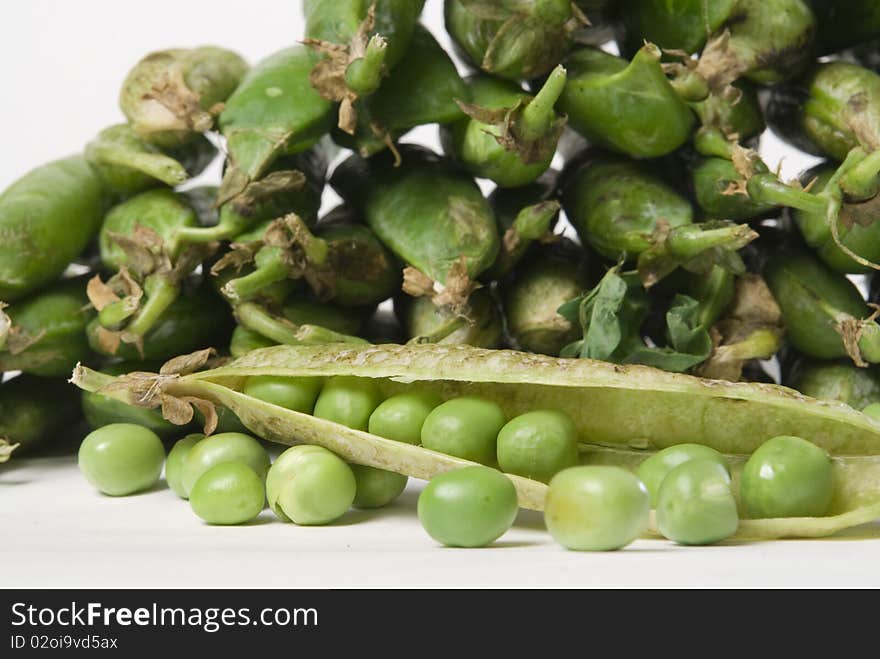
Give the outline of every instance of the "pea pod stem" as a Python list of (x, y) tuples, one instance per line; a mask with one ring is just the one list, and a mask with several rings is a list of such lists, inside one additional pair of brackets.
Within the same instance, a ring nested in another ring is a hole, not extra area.
[(517, 124), (517, 135), (525, 141), (538, 141), (552, 131), (557, 121), (557, 114), (553, 108), (564, 90), (567, 78), (567, 73), (563, 65), (558, 65), (551, 73), (539, 91), (527, 104), (520, 115)]
[(145, 295), (145, 301), (140, 307), (128, 325), (126, 331), (137, 336), (143, 336), (155, 325), (159, 318), (165, 311), (177, 298), (180, 293), (180, 286), (163, 273), (148, 276), (144, 285)]
[(280, 344), (291, 345), (331, 343), (343, 343), (368, 344), (366, 340), (357, 337), (336, 332), (319, 326), (307, 324), (297, 325), (281, 318), (276, 317), (257, 304), (246, 302), (236, 307), (234, 312), (239, 324)]
[(732, 249), (739, 249), (755, 239), (758, 235), (746, 225), (736, 225), (714, 229), (705, 229), (698, 225), (684, 225), (671, 231), (666, 242), (669, 253), (679, 258), (690, 259), (710, 249), (717, 247), (724, 247)]
[(231, 280), (224, 285), (222, 289), (223, 294), (234, 303), (238, 303), (242, 301), (253, 297), (270, 285), (286, 279), (289, 275), (290, 268), (284, 261), (281, 254), (281, 248), (273, 247), (262, 247), (258, 253), (258, 257), (263, 256), (260, 263), (252, 272)]
[(827, 199), (784, 183), (771, 173), (759, 173), (751, 177), (747, 183), (747, 191), (750, 198), (759, 203), (785, 206), (812, 213), (825, 213), (828, 206)]
[(360, 96), (365, 96), (373, 93), (380, 85), (384, 73), (387, 48), (387, 41), (379, 35), (373, 35), (368, 42), (363, 57), (353, 60), (346, 69), (345, 76), (347, 87)]
[(499, 279), (512, 270), (533, 243), (548, 235), (554, 220), (559, 212), (561, 205), (557, 200), (547, 200), (523, 208), (517, 215), (511, 227), (505, 233), (501, 242), (501, 247), (494, 263), (487, 273), (490, 279)]

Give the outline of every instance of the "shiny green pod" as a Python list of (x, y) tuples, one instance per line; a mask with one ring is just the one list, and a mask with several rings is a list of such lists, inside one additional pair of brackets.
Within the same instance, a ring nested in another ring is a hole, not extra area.
[(593, 48), (581, 48), (571, 53), (564, 62), (568, 72), (568, 80), (560, 98), (559, 107), (568, 117), (569, 125), (593, 143), (638, 158), (653, 158), (665, 155), (682, 146), (690, 135), (696, 120), (693, 112), (675, 90), (663, 70), (660, 49), (648, 43), (629, 61)]
[(316, 58), (305, 46), (294, 46), (268, 56), (250, 70), (235, 91), (227, 100), (218, 121), (222, 134), (226, 138), (230, 164), (224, 176), (224, 188), (243, 189), (247, 183), (260, 179), (276, 159), (282, 155), (302, 152), (313, 146), (333, 125), (334, 112), (332, 104), (317, 93), (310, 84), (309, 75)]
[(554, 106), (563, 90), (566, 79), (565, 69), (558, 65), (553, 71), (535, 96), (528, 95), (516, 84), (482, 75), (477, 75), (467, 79), (471, 102), (462, 105), (467, 117), (440, 131), (445, 152), (463, 165), (470, 173), (479, 178), (489, 178), (502, 187), (517, 187), (533, 182), (550, 167), (565, 120), (554, 111)]
[(95, 314), (89, 307), (88, 299), (85, 294), (85, 279), (81, 277), (60, 281), (33, 295), (17, 302), (4, 311), (0, 309), (0, 326), (3, 322), (2, 314), (7, 313), (10, 325), (3, 342), (4, 329), (0, 329), (0, 353), (0, 372), (19, 370), (29, 374), (47, 377), (66, 377), (78, 362), (88, 361), (92, 354), (84, 330)]
[(49, 163), (31, 171), (13, 183), (0, 194), (0, 300), (11, 303), (42, 287), (60, 276), (66, 268), (86, 247), (99, 230), (105, 209), (106, 194), (99, 178), (82, 156), (78, 155)]
[(237, 53), (217, 47), (207, 46), (191, 49), (169, 49), (148, 54), (131, 69), (123, 83), (119, 99), (120, 108), (134, 131), (143, 140), (165, 147), (175, 147), (193, 139), (199, 134), (211, 129), (224, 101), (233, 93), (247, 71), (248, 65)]
[(665, 50), (679, 50), (689, 53), (699, 52), (711, 35), (724, 25), (736, 9), (738, 0), (713, 0), (709, 2), (702, 0), (624, 0), (625, 9), (619, 12), (619, 41), (623, 54), (635, 54), (646, 40)]
[[(474, 180), (452, 168), (430, 151), (415, 146), (400, 150), (406, 166), (396, 168), (388, 154), (379, 154), (367, 160), (354, 155), (338, 166), (331, 177), (331, 184), (344, 199), (362, 208), (366, 222), (379, 239), (401, 260), (419, 271), (422, 277), (448, 288), (464, 287), (492, 265), (499, 251), (499, 240), (494, 215)], [(371, 181), (369, 186), (362, 185), (365, 180)]]
[(582, 15), (569, 0), (503, 0), (492, 3), (474, 2), (470, 0), (446, 0), (444, 6), (446, 29), (464, 57), (484, 71), (492, 75), (513, 80), (536, 78), (549, 72), (564, 56), (571, 46), (573, 33), (582, 23)]
[(850, 356), (856, 364), (862, 366), (880, 361), (880, 327), (871, 316), (871, 312), (855, 284), (842, 275), (832, 271), (805, 250), (790, 249), (775, 253), (764, 269), (764, 277), (783, 314), (788, 342), (804, 354), (821, 359), (830, 359)]

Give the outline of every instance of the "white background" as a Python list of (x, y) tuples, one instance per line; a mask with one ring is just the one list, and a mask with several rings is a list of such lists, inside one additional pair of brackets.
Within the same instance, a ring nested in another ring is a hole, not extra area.
[[(0, 586), (218, 586), (579, 586), (880, 586), (879, 541), (853, 538), (853, 532), (835, 540), (743, 544), (703, 548), (682, 548), (663, 541), (640, 541), (623, 551), (607, 554), (581, 554), (563, 551), (547, 537), (539, 514), (524, 512), (511, 532), (491, 550), (442, 550), (428, 538), (415, 519), (416, 483), (388, 511), (349, 513), (340, 524), (324, 528), (300, 528), (275, 522), (268, 511), (253, 525), (234, 528), (205, 527), (171, 491), (162, 488), (134, 497), (115, 499), (96, 494), (80, 476), (71, 457), (15, 461), (0, 469)], [(149, 50), (212, 43), (232, 48), (252, 62), (299, 39), (303, 31), (299, 3), (294, 0), (213, 1), (157, 0), (136, 3), (106, 0), (4, 0), (0, 5), (0, 189), (34, 166), (77, 151), (103, 127), (123, 120), (116, 103), (119, 86), (129, 68)], [(784, 174), (791, 177), (811, 161), (786, 152), (771, 136), (761, 148), (771, 167), (784, 155)], [(445, 46), (450, 42), (442, 32), (442, 1), (428, 0), (423, 18)], [(408, 139), (435, 143), (435, 129), (426, 127)], [(867, 528), (856, 533), (878, 537), (880, 528)]]

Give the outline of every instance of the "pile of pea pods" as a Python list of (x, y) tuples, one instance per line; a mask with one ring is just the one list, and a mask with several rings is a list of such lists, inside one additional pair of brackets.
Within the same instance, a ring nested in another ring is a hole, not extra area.
[[(35, 453), (91, 432), (80, 449), (80, 466), (100, 491), (116, 496), (152, 487), (164, 468), (167, 482), (208, 524), (246, 523), (268, 505), (283, 520), (309, 525), (333, 522), (351, 506), (382, 507), (403, 491), (408, 468), (381, 470), (314, 444), (290, 448), (271, 466), (255, 422), (218, 399), (180, 398), (137, 387), (149, 373), (168, 378), (306, 347), (335, 355), (395, 344), (436, 352), (460, 346), (558, 358), (647, 367), (713, 382), (779, 384), (880, 419), (880, 180), (880, 4), (874, 0), (498, 0), (444, 0), (445, 28), (454, 50), (448, 53), (420, 20), (424, 0), (303, 0), (305, 35), (291, 35), (291, 45), (252, 63), (218, 45), (151, 52), (134, 64), (120, 86), (120, 122), (91, 137), (80, 152), (27, 172), (0, 195), (0, 461)], [(444, 544), (481, 547), (511, 526), (525, 490), (501, 472), (545, 483), (547, 528), (567, 548), (610, 549), (626, 545), (651, 526), (684, 545), (716, 542), (736, 533), (739, 519), (824, 515), (832, 498), (831, 456), (813, 441), (782, 433), (752, 452), (732, 485), (730, 464), (719, 451), (668, 447), (626, 473), (580, 465), (576, 422), (543, 401), (517, 415), (480, 396), (372, 391), (336, 372), (331, 379), (249, 375), (234, 391), (383, 438), (398, 439), (375, 415), (386, 406), (390, 425), (409, 423), (404, 442), (485, 466), (439, 467), (419, 500), (419, 516), (431, 536)], [(789, 145), (823, 160), (793, 181), (758, 153), (767, 128)], [(791, 457), (788, 480), (808, 480), (778, 485), (759, 483), (760, 464), (784, 464)], [(410, 130), (436, 124), (442, 153), (406, 140)], [(450, 404), (452, 420), (432, 435), (422, 424)], [(607, 507), (612, 523), (572, 514), (580, 506)], [(68, 384), (73, 368), (86, 368), (95, 387)], [(605, 489), (602, 501), (583, 502), (594, 479)], [(334, 209), (321, 204), (330, 189), (342, 200)], [(220, 181), (200, 175), (222, 160)], [(455, 445), (455, 423), (469, 430), (462, 446)], [(696, 503), (686, 498), (695, 490), (714, 492)], [(490, 503), (478, 511), (471, 505), (481, 492)], [(186, 435), (201, 424), (213, 434)], [(178, 440), (166, 458), (163, 443)]]

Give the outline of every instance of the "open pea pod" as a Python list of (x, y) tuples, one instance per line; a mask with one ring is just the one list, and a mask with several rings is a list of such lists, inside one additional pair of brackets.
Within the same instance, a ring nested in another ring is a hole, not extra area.
[(283, 155), (299, 153), (312, 147), (333, 126), (333, 105), (312, 88), (309, 76), (317, 57), (304, 46), (294, 46), (268, 56), (249, 71), (235, 91), (227, 100), (218, 121), (222, 134), (226, 137), (229, 161), (221, 191), (221, 198), (225, 199), (244, 190), (248, 183), (261, 179), (275, 160)]
[(582, 48), (574, 51), (564, 60), (569, 76), (559, 102), (560, 109), (567, 114), (569, 124), (592, 143), (638, 158), (654, 158), (670, 153), (685, 143), (692, 131), (696, 118), (693, 112), (679, 95), (667, 77), (660, 62), (661, 52), (655, 45), (647, 44), (629, 61), (593, 48)]
[[(77, 362), (88, 361), (92, 354), (85, 335), (85, 328), (95, 315), (86, 296), (86, 278), (79, 277), (60, 281), (4, 310), (0, 307), (0, 375), (5, 371), (19, 371), (45, 377), (65, 377)], [(4, 322), (8, 322), (8, 328), (4, 329)]]
[(465, 57), (485, 72), (496, 76), (513, 80), (531, 79), (546, 74), (559, 63), (571, 46), (573, 33), (585, 23), (583, 15), (570, 0), (503, 0), (496, 2), (481, 0), (446, 0), (444, 8), (446, 29)]
[(98, 232), (109, 199), (100, 179), (82, 156), (74, 156), (46, 164), (31, 171), (13, 183), (0, 194), (0, 301), (11, 303), (29, 294), (59, 277), (67, 267), (86, 247)]
[[(641, 366), (620, 366), (597, 361), (559, 359), (517, 352), (458, 346), (415, 345), (338, 346), (282, 346), (257, 350), (221, 368), (192, 373), (201, 360), (192, 355), (166, 365), (162, 375), (143, 374), (118, 380), (80, 367), (72, 380), (82, 388), (152, 407), (205, 400), (231, 409), (253, 433), (284, 444), (304, 443), (324, 446), (346, 460), (424, 479), (473, 463), (416, 446), (388, 440), (326, 420), (275, 406), (240, 393), (246, 378), (253, 375), (301, 377), (343, 375), (375, 379), (385, 395), (417, 390), (435, 392), (445, 399), (465, 394), (483, 396), (497, 402), (509, 418), (534, 409), (554, 409), (567, 413), (577, 426), (587, 463), (598, 453), (632, 467), (656, 450), (686, 442), (705, 444), (736, 458), (737, 462), (776, 435), (796, 435), (820, 445), (836, 457), (837, 492), (830, 517), (744, 521), (739, 534), (775, 537), (824, 535), (880, 517), (880, 424), (842, 404), (812, 400), (792, 390), (774, 385), (718, 382), (664, 372)], [(542, 510), (547, 485), (510, 474), (522, 507)]]
[(462, 119), (465, 115), (455, 100), (468, 101), (469, 92), (453, 61), (427, 29), (419, 23), (415, 29), (405, 57), (384, 80), (377, 91), (358, 103), (357, 120), (353, 136), (341, 130), (334, 131), (332, 138), (341, 145), (356, 151), (365, 158), (387, 148), (394, 148), (394, 141), (415, 127), (428, 124), (446, 124)]
[(880, 37), (880, 4), (873, 0), (848, 0), (844, 2), (837, 0), (810, 0), (811, 7), (821, 28), (817, 34), (818, 54), (827, 55)]
[(123, 198), (161, 185), (176, 186), (201, 173), (218, 153), (211, 142), (201, 135), (175, 148), (161, 149), (156, 145), (140, 139), (128, 124), (117, 124), (104, 129), (85, 147), (84, 156), (101, 178), (105, 186)]
[(355, 101), (376, 91), (383, 83), (383, 76), (394, 68), (403, 57), (412, 37), (424, 4), (424, 0), (306, 0), (303, 5), (305, 20), (305, 43), (323, 56), (319, 58), (310, 74), (311, 83), (322, 97), (340, 104), (338, 125), (344, 132), (353, 133), (356, 125)]
[(404, 270), (404, 290), (410, 294), (430, 296), (439, 304), (462, 304), (473, 289), (473, 281), (493, 264), (499, 250), (499, 237), (493, 212), (474, 180), (452, 167), (429, 150), (408, 146), (400, 151), (406, 166), (396, 167), (388, 154), (379, 154), (367, 160), (354, 154), (337, 167), (331, 178), (331, 184), (344, 199), (363, 209), (366, 223), (391, 252), (410, 266)]
[(218, 47), (206, 46), (192, 49), (172, 49), (154, 52), (146, 56), (133, 67), (124, 81), (119, 100), (120, 106), (136, 135), (148, 142), (164, 147), (180, 146), (212, 128), (215, 118), (223, 108), (223, 103), (237, 87), (248, 69), (247, 63), (236, 53)]
[(557, 143), (565, 124), (565, 118), (555, 113), (554, 106), (563, 90), (566, 79), (565, 69), (558, 65), (534, 97), (525, 93), (518, 85), (478, 74), (468, 79), (471, 103), (459, 102), (467, 117), (441, 130), (441, 139), (446, 153), (454, 158), (476, 177), (489, 178), (504, 187), (515, 187), (531, 183), (547, 171), (555, 154)]

